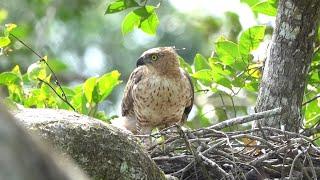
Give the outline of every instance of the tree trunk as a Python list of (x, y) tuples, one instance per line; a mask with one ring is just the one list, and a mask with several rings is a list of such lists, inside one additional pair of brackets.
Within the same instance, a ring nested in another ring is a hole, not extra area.
[(320, 0), (280, 0), (278, 7), (278, 14), (276, 18), (276, 24), (265, 65), (258, 98), (256, 106), (256, 111), (258, 112), (280, 107), (284, 109), (285, 113), (279, 116), (264, 119), (261, 123), (262, 126), (266, 126), (280, 128), (284, 127), (285, 130), (297, 132), (301, 126), (301, 110), (304, 92), (306, 85), (306, 79), (312, 59), (315, 39), (317, 32), (317, 28), (320, 10)]

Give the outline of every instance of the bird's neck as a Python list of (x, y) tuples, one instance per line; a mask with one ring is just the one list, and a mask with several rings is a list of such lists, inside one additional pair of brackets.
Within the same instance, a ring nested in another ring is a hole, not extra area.
[(181, 76), (180, 71), (179, 65), (178, 63), (176, 64), (168, 64), (165, 66), (158, 67), (157, 69), (153, 68), (153, 66), (150, 70), (153, 72), (151, 73), (156, 73), (156, 74), (161, 76), (165, 76), (169, 78), (179, 78)]

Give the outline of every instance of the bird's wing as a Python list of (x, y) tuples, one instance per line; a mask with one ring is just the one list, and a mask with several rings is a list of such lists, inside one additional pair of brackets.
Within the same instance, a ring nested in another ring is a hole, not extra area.
[(183, 73), (183, 75), (187, 77), (190, 87), (191, 91), (191, 103), (189, 104), (185, 107), (182, 119), (183, 122), (186, 121), (189, 114), (192, 108), (194, 100), (194, 87), (190, 76), (185, 70), (181, 69)]
[(144, 66), (140, 66), (136, 68), (131, 74), (125, 88), (124, 95), (122, 100), (121, 109), (122, 116), (126, 116), (127, 115), (131, 112), (133, 112), (133, 103), (132, 92), (133, 86), (139, 82), (142, 78), (144, 73)]

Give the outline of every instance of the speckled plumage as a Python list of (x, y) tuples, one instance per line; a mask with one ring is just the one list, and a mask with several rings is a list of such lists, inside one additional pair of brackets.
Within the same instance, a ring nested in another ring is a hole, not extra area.
[(125, 89), (124, 96), (122, 102), (122, 115), (124, 118), (124, 127), (134, 133), (143, 134), (151, 133), (152, 128), (164, 128), (177, 123), (183, 123), (186, 119), (192, 108), (194, 95), (192, 83), (188, 74), (183, 70), (179, 66), (178, 56), (172, 47), (162, 47), (151, 49), (143, 53), (137, 63), (137, 67), (131, 74)]

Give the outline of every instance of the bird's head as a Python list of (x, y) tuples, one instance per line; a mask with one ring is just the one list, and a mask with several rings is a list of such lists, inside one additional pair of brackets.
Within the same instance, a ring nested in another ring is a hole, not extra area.
[(137, 67), (139, 66), (146, 65), (149, 69), (157, 72), (161, 74), (166, 74), (171, 72), (174, 73), (175, 71), (179, 72), (179, 63), (178, 56), (174, 48), (175, 47), (156, 47), (158, 48), (153, 48), (148, 50), (143, 53), (137, 61)]

